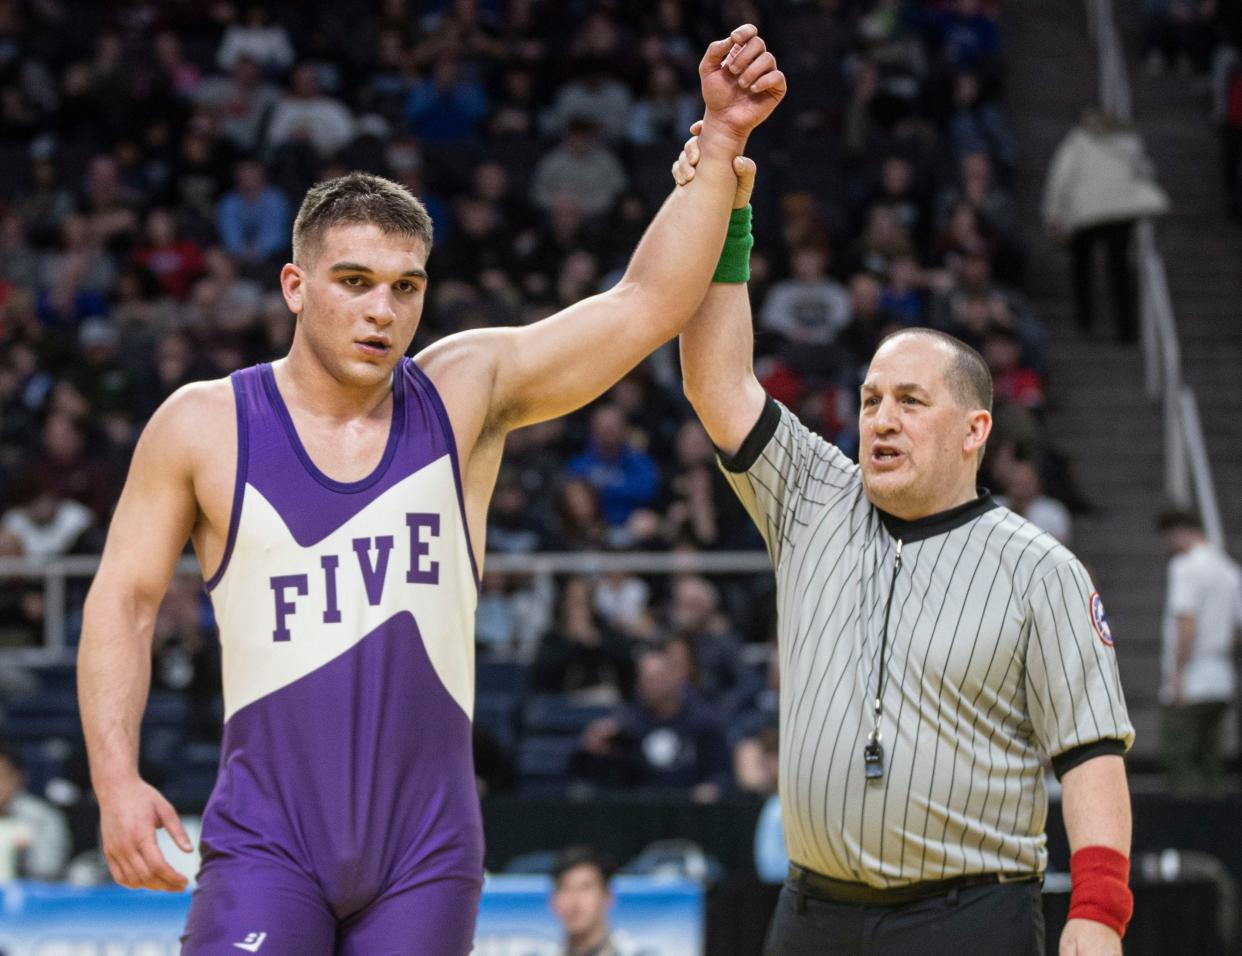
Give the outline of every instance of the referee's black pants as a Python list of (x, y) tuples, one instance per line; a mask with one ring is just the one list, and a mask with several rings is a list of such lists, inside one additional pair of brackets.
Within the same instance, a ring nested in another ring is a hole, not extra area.
[(869, 906), (831, 902), (800, 894), (789, 882), (782, 889), (764, 949), (764, 956), (977, 956), (1045, 956), (1045, 933), (1039, 881), (967, 887), (933, 898), (899, 906)]

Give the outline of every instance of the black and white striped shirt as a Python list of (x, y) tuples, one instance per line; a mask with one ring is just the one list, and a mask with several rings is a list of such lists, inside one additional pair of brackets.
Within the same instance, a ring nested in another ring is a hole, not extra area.
[[(984, 495), (953, 510), (916, 521), (904, 521), (879, 510), (866, 498), (858, 466), (771, 399), (737, 456), (721, 462), (726, 475), (767, 542), (777, 577), (781, 679), (780, 793), (787, 848), (791, 861), (833, 878), (886, 887), (984, 872), (1026, 874), (1045, 870), (1047, 801), (1042, 760), (1050, 758), (1058, 775), (1098, 753), (1123, 753), (1133, 741), (1109, 630), (1098, 595), (1080, 561), (1052, 537)], [(885, 770), (879, 779), (866, 779), (863, 752), (875, 723), (873, 708), (886, 610), (888, 621), (880, 728)]]

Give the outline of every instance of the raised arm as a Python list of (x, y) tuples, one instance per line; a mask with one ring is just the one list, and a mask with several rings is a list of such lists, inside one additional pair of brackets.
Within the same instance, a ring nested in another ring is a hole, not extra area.
[(156, 614), (198, 512), (191, 465), (194, 435), (212, 434), (209, 412), (218, 383), (181, 390), (155, 413), (137, 445), (127, 480), (109, 529), (102, 561), (86, 600), (78, 664), (78, 697), (90, 764), (92, 784), (100, 804), (103, 849), (114, 879), (125, 886), (178, 891), (187, 882), (165, 860), (155, 844), (155, 829), (164, 826), (187, 853), (191, 847), (172, 806), (138, 776), (140, 726), (150, 684), (152, 639)]
[(587, 299), (543, 321), (524, 328), (474, 331), (440, 341), (418, 357), (420, 363), (435, 379), (437, 366), (455, 365), (463, 353), (486, 356), (491, 368), (484, 382), (489, 394), (486, 428), (501, 432), (564, 414), (597, 397), (649, 353), (680, 331), (702, 300), (722, 249), (736, 180), (731, 163), (742, 151), (750, 131), (766, 118), (785, 93), (784, 78), (753, 25), (746, 25), (710, 46), (699, 67), (706, 110), (702, 141), (703, 160), (694, 187), (674, 190), (643, 236), (621, 281), (610, 291)]
[[(744, 282), (713, 282), (698, 310), (680, 336), (680, 350), (684, 391), (714, 444), (728, 457), (735, 454), (756, 423), (764, 406), (765, 394), (753, 371), (753, 328), (748, 289)], [(696, 165), (700, 162), (699, 140), (692, 137), (674, 169), (674, 176), (680, 186), (689, 186), (697, 177)], [(748, 205), (755, 174), (755, 165), (750, 159), (740, 158), (734, 163), (738, 181), (734, 204), (736, 210)], [(698, 133), (700, 126), (696, 123), (691, 132)]]
[(748, 291), (745, 283), (713, 283), (698, 311), (681, 335), (680, 344), (684, 392), (715, 446), (727, 456), (735, 455), (760, 417), (765, 401), (765, 392), (754, 375), (752, 321)]

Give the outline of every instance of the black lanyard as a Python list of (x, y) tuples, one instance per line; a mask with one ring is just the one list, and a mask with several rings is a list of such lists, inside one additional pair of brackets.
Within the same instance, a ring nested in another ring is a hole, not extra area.
[(875, 724), (863, 749), (865, 778), (869, 780), (878, 780), (884, 777), (884, 757), (881, 732), (882, 698), (885, 670), (886, 649), (890, 615), (898, 573), (901, 567), (902, 539), (896, 541), (895, 558), (889, 593), (886, 601), (878, 665), (877, 688), (874, 703), (874, 712)]

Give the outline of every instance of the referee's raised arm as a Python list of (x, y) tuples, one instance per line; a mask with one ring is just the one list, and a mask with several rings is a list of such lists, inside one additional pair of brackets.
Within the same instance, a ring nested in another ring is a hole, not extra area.
[[(759, 419), (767, 396), (754, 374), (752, 318), (747, 284), (750, 245), (749, 200), (755, 177), (755, 163), (742, 156), (733, 162), (738, 178), (733, 217), (719, 267), (706, 296), (695, 315), (680, 336), (680, 349), (685, 393), (716, 447), (725, 455), (735, 455)], [(682, 186), (692, 178), (699, 151), (696, 136), (686, 143), (685, 152), (674, 168), (674, 176)], [(694, 124), (696, 134), (701, 123)]]

